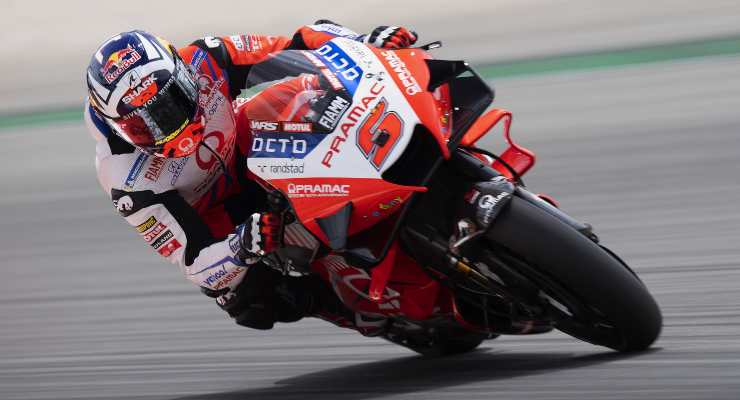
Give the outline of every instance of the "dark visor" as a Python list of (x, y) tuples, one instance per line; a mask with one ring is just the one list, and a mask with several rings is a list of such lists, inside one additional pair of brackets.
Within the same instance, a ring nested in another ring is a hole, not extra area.
[(198, 91), (195, 82), (183, 63), (177, 58), (175, 70), (168, 81), (164, 83), (156, 93), (135, 110), (121, 118), (108, 119), (108, 123), (122, 136), (133, 144), (150, 152), (159, 152), (164, 144), (176, 138), (190, 124), (195, 120), (197, 111), (197, 103)]

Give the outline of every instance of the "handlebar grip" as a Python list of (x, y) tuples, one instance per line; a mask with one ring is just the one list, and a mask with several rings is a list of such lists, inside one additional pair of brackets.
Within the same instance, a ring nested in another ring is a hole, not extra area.
[(267, 193), (267, 207), (269, 212), (275, 214), (279, 219), (279, 226), (278, 230), (279, 246), (284, 247), (284, 233), (287, 220), (291, 219), (288, 212), (290, 208), (287, 198), (279, 191), (274, 190)]

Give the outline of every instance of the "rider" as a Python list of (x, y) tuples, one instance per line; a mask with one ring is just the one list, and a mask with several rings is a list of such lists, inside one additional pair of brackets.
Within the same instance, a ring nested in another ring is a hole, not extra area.
[[(321, 20), (312, 25), (301, 27), (292, 38), (278, 36), (240, 35), (202, 38), (179, 50), (161, 38), (139, 30), (121, 33), (105, 41), (94, 53), (87, 70), (88, 101), (85, 106), (85, 121), (96, 142), (96, 165), (99, 181), (118, 211), (159, 254), (178, 265), (187, 278), (198, 285), (240, 324), (259, 329), (270, 329), (276, 321), (288, 322), (319, 313), (329, 317), (346, 312), (324, 283), (316, 278), (286, 278), (261, 263), (260, 258), (276, 248), (279, 218), (267, 210), (268, 197), (246, 169), (246, 157), (251, 138), (250, 126), (239, 110), (250, 102), (236, 99), (244, 87), (251, 66), (267, 59), (270, 53), (286, 49), (316, 49), (332, 38), (344, 37), (382, 48), (405, 48), (416, 41), (416, 35), (404, 28), (381, 26), (368, 35), (359, 35), (331, 21)], [(306, 233), (292, 232), (303, 242), (315, 240)]]

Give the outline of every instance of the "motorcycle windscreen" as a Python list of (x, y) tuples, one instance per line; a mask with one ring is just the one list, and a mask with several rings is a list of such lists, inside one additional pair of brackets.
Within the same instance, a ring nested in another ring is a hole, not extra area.
[[(319, 116), (329, 104), (331, 95), (339, 95), (351, 102), (340, 80), (310, 51), (283, 51), (261, 63), (253, 66), (247, 78), (247, 95), (249, 99), (246, 111), (246, 115), (250, 121), (299, 122), (312, 124), (319, 122)], [(256, 124), (258, 131), (273, 130), (274, 124)], [(316, 130), (328, 132), (332, 127), (328, 124), (316, 126)]]
[[(304, 178), (315, 175), (305, 163), (307, 156), (324, 141), (330, 141), (329, 137), (344, 113), (352, 103), (352, 97), (339, 79), (313, 51), (290, 50), (278, 53), (263, 62), (253, 66), (247, 78), (247, 93), (248, 99), (239, 112), (246, 116), (249, 121), (252, 139), (248, 162), (249, 169), (258, 176), (267, 181)], [(321, 160), (313, 160), (314, 169), (321, 169)], [(321, 171), (329, 175), (331, 171)]]

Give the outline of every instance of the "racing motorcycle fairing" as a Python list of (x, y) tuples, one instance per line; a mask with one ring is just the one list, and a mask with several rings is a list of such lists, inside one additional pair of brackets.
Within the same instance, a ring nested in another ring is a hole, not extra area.
[[(367, 315), (399, 316), (422, 320), (434, 313), (454, 315), (453, 297), (413, 258), (400, 249), (395, 239), (417, 194), (428, 191), (427, 183), (444, 160), (453, 160), (459, 144), (493, 99), (493, 91), (464, 62), (432, 60), (422, 49), (383, 50), (371, 48), (353, 41), (339, 38), (314, 51), (284, 51), (253, 67), (247, 80), (253, 95), (242, 108), (251, 124), (252, 142), (247, 166), (266, 188), (279, 190), (287, 197), (300, 224), (336, 253), (316, 261), (311, 268), (330, 282), (344, 303)], [(512, 193), (503, 181), (486, 188), (478, 208), (481, 218), (490, 223)], [(364, 235), (372, 238), (368, 242), (386, 244), (374, 249), (356, 244)], [(416, 179), (397, 179), (410, 169), (418, 169)]]
[(416, 192), (427, 190), (421, 185), (399, 185), (383, 179), (383, 175), (401, 156), (409, 144), (417, 126), (423, 125), (438, 143), (438, 154), (448, 152), (447, 142), (451, 133), (450, 96), (445, 86), (432, 93), (425, 90), (430, 76), (424, 61), (430, 57), (421, 49), (390, 50), (374, 49), (353, 41), (339, 38), (314, 51), (283, 51), (265, 62), (254, 66), (247, 79), (254, 95), (243, 108), (251, 122), (253, 140), (247, 168), (267, 185), (283, 192), (290, 201), (299, 220), (325, 244), (329, 239), (316, 220), (333, 215), (351, 202), (352, 211), (347, 234), (352, 235), (374, 225), (397, 212)]
[(527, 171), (533, 167), (536, 161), (536, 157), (534, 153), (528, 149), (514, 142), (511, 137), (510, 130), (512, 119), (512, 115), (510, 111), (502, 109), (492, 109), (475, 121), (475, 123), (466, 131), (459, 145), (466, 147), (472, 146), (482, 137), (501, 121), (503, 121), (503, 134), (508, 147), (492, 164), (493, 168), (509, 179), (513, 180), (524, 175)]
[(354, 311), (365, 315), (377, 317), (402, 317), (414, 320), (425, 320), (435, 313), (444, 312), (451, 312), (452, 305), (448, 297), (441, 295), (444, 291), (439, 282), (430, 277), (416, 262), (399, 249), (396, 243), (389, 252), (389, 256), (370, 272), (349, 264), (343, 256), (332, 254), (315, 261), (320, 266), (314, 269), (325, 280), (330, 283), (337, 294), (345, 305)]
[[(300, 229), (287, 231), (309, 261), (300, 269), (277, 253), (266, 256), (264, 261), (286, 273), (315, 274), (330, 284), (341, 302), (354, 312), (355, 322), (338, 322), (369, 336), (378, 336), (424, 354), (466, 352), (495, 335), (543, 333), (556, 328), (577, 338), (622, 351), (644, 350), (659, 335), (661, 313), (644, 286), (621, 260), (599, 244), (589, 225), (575, 220), (539, 196), (526, 190), (520, 178), (535, 164), (535, 154), (513, 142), (510, 135), (511, 112), (494, 109), (481, 118), (493, 99), (493, 91), (465, 62), (432, 60), (423, 48), (396, 50), (375, 49), (347, 39), (335, 39), (315, 51), (285, 51), (254, 67), (247, 80), (256, 92), (241, 108), (253, 126), (248, 168), (266, 189), (284, 193), (300, 226), (317, 246), (307, 246)], [(472, 146), (501, 120), (508, 149), (500, 156)]]

